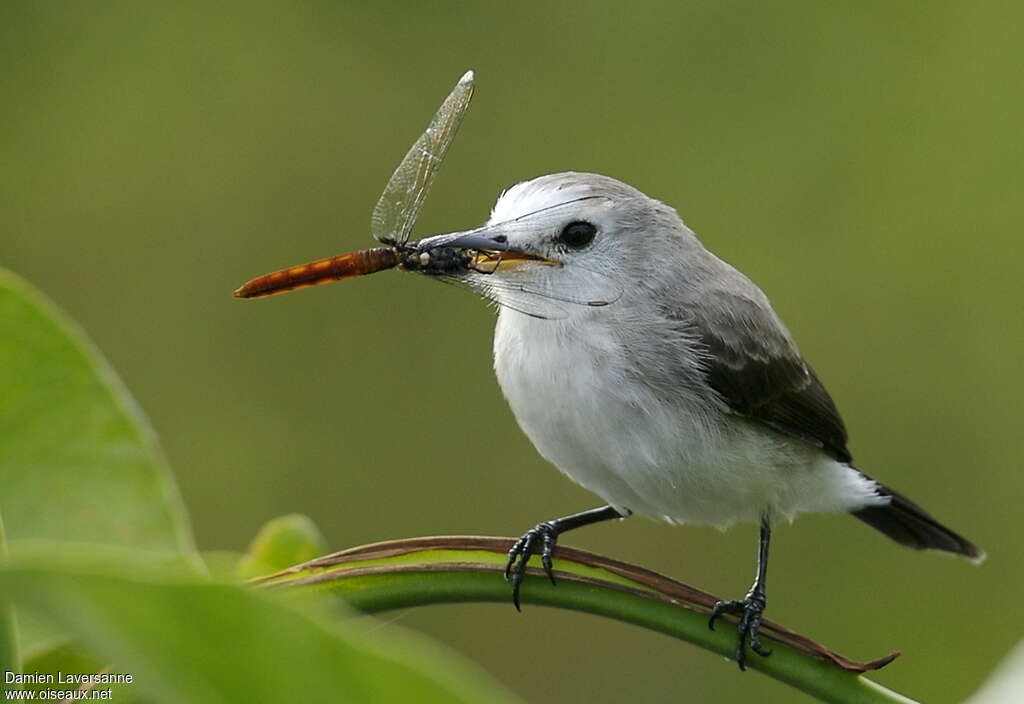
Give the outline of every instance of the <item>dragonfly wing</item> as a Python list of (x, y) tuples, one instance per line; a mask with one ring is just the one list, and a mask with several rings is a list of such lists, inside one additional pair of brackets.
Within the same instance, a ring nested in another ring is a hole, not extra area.
[(437, 171), (451, 144), (468, 107), (474, 88), (474, 75), (472, 71), (467, 71), (441, 105), (426, 130), (411, 147), (394, 172), (375, 206), (371, 219), (371, 233), (379, 242), (404, 244), (408, 239)]

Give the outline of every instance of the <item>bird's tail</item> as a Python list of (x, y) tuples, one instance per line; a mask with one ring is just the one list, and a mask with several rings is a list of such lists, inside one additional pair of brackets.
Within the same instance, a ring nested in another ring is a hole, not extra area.
[(857, 518), (901, 544), (919, 550), (932, 549), (962, 555), (976, 563), (985, 559), (985, 553), (971, 542), (945, 526), (905, 496), (879, 484), (878, 491), (880, 495), (891, 497), (890, 502), (884, 505), (870, 506), (850, 512)]

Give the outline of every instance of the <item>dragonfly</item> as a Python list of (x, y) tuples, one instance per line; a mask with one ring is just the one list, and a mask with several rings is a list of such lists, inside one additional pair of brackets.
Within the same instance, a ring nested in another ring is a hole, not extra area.
[(246, 299), (261, 298), (392, 269), (412, 271), (471, 290), (496, 304), (500, 288), (502, 304), (538, 318), (559, 318), (565, 315), (562, 303), (594, 305), (596, 300), (612, 300), (622, 294), (605, 278), (597, 273), (585, 275), (594, 282), (593, 291), (579, 290), (572, 293), (561, 293), (536, 283), (529, 275), (511, 283), (489, 277), (501, 266), (526, 261), (549, 266), (560, 265), (540, 255), (510, 250), (503, 244), (518, 231), (545, 226), (548, 221), (554, 223), (576, 204), (572, 200), (504, 223), (490, 224), (468, 231), (411, 240), (412, 231), (430, 189), (468, 109), (474, 90), (474, 72), (467, 71), (440, 105), (427, 128), (410, 148), (393, 173), (377, 202), (371, 216), (370, 233), (382, 246), (354, 251), (278, 270), (252, 279), (234, 291), (234, 297)]
[(409, 242), (411, 233), (430, 188), (468, 109), (474, 90), (474, 72), (467, 71), (442, 103), (427, 128), (411, 147), (392, 175), (373, 210), (370, 229), (372, 236), (384, 246), (363, 249), (286, 268), (257, 277), (242, 285), (233, 294), (239, 298), (260, 298), (398, 267), (413, 270), (442, 274), (467, 269), (473, 265), (471, 250), (442, 248), (426, 251)]

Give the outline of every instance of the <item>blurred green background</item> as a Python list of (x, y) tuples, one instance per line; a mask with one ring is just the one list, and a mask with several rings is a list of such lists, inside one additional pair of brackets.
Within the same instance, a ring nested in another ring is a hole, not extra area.
[[(864, 660), (898, 648), (905, 654), (876, 679), (928, 702), (960, 702), (1024, 632), (1019, 596), (1024, 575), (1019, 518), (1024, 486), (1020, 410), (1024, 317), (1020, 300), (1022, 190), (1021, 4), (745, 2), (510, 4), (309, 2), (3, 3), (0, 15), (0, 262), (44, 289), (82, 324), (125, 379), (161, 434), (204, 548), (241, 549), (267, 518), (296, 510), (314, 518), (335, 548), (388, 538), (441, 533), (518, 534), (536, 522), (598, 504), (544, 463), (517, 429), (490, 371), (491, 311), (465, 293), (395, 272), (258, 302), (236, 302), (229, 293), (245, 279), (280, 267), (369, 245), (368, 214), (393, 168), (463, 70), (477, 69), (478, 95), (417, 227), (420, 234), (470, 226), (483, 220), (500, 188), (542, 173), (570, 169), (607, 172), (675, 206), (711, 249), (745, 271), (766, 290), (843, 410), (859, 466), (908, 494), (990, 551), (984, 566), (905, 551), (847, 517), (806, 517), (776, 534), (769, 587), (769, 616)], [(538, 608), (451, 606), (398, 614), (392, 618), (455, 645), (532, 702), (795, 701), (800, 695), (693, 648), (616, 623)], [(564, 541), (648, 566), (727, 597), (742, 595), (752, 575), (756, 530), (663, 526), (637, 519), (575, 532)]]

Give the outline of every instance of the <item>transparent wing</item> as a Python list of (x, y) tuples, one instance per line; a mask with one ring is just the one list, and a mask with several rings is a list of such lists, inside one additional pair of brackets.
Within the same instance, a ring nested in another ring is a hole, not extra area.
[(371, 233), (376, 240), (390, 244), (404, 244), (408, 239), (438, 169), (456, 133), (470, 102), (474, 86), (474, 75), (472, 71), (467, 71), (441, 105), (426, 130), (412, 146), (394, 172), (380, 197), (371, 216)]

